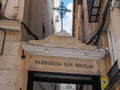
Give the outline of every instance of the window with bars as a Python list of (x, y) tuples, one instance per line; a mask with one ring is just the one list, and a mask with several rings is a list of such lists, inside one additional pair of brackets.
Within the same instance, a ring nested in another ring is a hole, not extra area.
[(102, 5), (101, 7), (102, 3), (103, 0), (87, 0), (88, 2), (88, 12), (89, 18), (89, 22), (98, 22), (99, 17), (100, 15), (101, 9)]

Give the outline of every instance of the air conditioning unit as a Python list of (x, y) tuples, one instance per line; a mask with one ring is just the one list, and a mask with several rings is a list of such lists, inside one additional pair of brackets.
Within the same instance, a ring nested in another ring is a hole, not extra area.
[(115, 8), (120, 8), (120, 0), (113, 0), (112, 3), (112, 7)]

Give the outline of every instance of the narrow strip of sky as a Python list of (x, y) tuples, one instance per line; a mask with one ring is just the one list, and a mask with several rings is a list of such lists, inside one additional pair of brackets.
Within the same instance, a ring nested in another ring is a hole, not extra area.
[[(68, 33), (72, 35), (72, 13), (68, 13), (70, 12), (66, 13), (65, 17), (64, 15), (63, 26), (64, 30)], [(73, 0), (60, 0), (61, 3), (63, 1), (64, 2), (64, 6), (71, 10), (73, 9)]]
[(63, 1), (65, 5), (66, 6), (71, 2), (74, 0), (60, 0), (61, 3)]

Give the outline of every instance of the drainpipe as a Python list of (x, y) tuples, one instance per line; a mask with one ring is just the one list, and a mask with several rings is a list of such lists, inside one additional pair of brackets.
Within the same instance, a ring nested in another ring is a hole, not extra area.
[(84, 18), (83, 23), (84, 21), (84, 41), (85, 43), (88, 37), (88, 28), (89, 22), (88, 24), (89, 20), (88, 13), (88, 9), (87, 0), (83, 0), (83, 10)]

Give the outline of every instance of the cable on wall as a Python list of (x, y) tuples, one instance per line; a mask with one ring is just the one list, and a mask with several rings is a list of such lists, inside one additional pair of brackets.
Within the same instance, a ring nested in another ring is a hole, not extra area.
[(3, 38), (1, 50), (0, 55), (2, 55), (4, 50), (5, 41), (6, 37), (6, 30), (2, 28), (0, 28), (0, 30), (4, 32), (4, 38)]
[[(26, 31), (29, 35), (33, 36), (34, 39), (37, 40), (40, 38), (30, 30), (24, 22), (20, 21), (21, 23), (24, 27)], [(5, 15), (5, 11), (8, 4), (8, 0), (6, 0), (5, 4), (2, 11), (2, 18), (0, 18), (1, 19), (5, 20), (3, 19), (7, 20), (17, 21), (19, 20), (10, 19), (6, 17), (5, 17), (4, 13)]]
[(104, 27), (107, 16), (108, 11), (111, 5), (112, 0), (108, 0), (108, 1), (105, 8), (102, 18), (102, 20), (97, 32), (96, 32), (86, 44), (90, 44), (93, 43), (94, 45), (98, 43), (100, 36), (102, 32), (103, 28)]
[(17, 21), (21, 22), (21, 25), (23, 25), (27, 33), (32, 36), (35, 40), (39, 40), (39, 37), (31, 31), (25, 23), (21, 21), (17, 20), (11, 19), (4, 17), (5, 18), (0, 18), (0, 20), (8, 20)]
[(5, 12), (8, 2), (8, 0), (6, 0), (5, 4), (2, 10), (2, 17), (5, 17)]
[(30, 30), (24, 22), (21, 22), (21, 23), (24, 27), (29, 35), (33, 36), (35, 40), (39, 40), (39, 37)]

